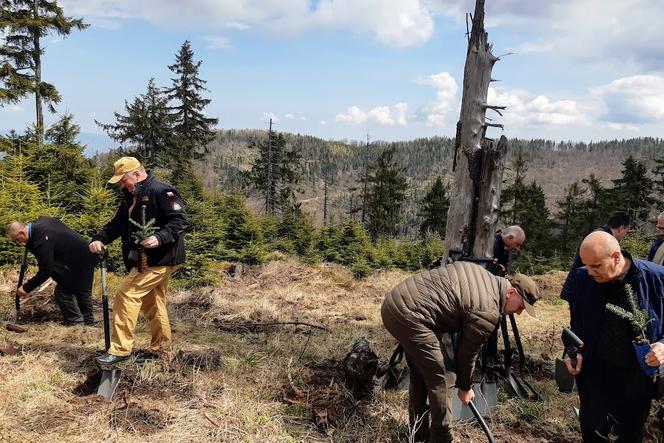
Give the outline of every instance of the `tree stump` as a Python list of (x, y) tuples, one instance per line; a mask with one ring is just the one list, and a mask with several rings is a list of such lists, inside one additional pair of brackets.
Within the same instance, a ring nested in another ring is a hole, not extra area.
[(373, 393), (374, 377), (378, 369), (379, 360), (377, 355), (371, 348), (368, 341), (362, 337), (355, 342), (349, 354), (347, 354), (342, 363), (342, 367), (346, 378), (345, 382), (346, 386), (353, 394), (356, 399), (361, 399), (371, 397)]

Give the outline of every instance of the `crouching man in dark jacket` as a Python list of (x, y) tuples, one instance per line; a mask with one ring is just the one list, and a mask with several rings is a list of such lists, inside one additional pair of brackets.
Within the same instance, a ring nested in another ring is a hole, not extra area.
[(32, 223), (12, 222), (7, 229), (8, 237), (13, 240), (26, 245), (27, 249), (34, 254), (37, 260), (39, 269), (37, 274), (17, 290), (18, 294), (21, 298), (42, 285), (50, 276), (57, 284), (54, 292), (55, 300), (63, 315), (65, 324), (70, 325), (82, 324), (93, 325), (94, 321), (92, 309), (91, 293), (95, 267), (98, 262), (98, 258), (88, 250), (88, 243), (85, 239), (59, 220), (52, 217), (41, 217)]
[(388, 293), (382, 307), (381, 314), (385, 328), (403, 345), (410, 371), (409, 410), (411, 428), (416, 429), (415, 440), (419, 442), (453, 442), (453, 436), (450, 428), (451, 418), (451, 403), (448, 398), (448, 388), (454, 385), (454, 373), (445, 369), (444, 354), (438, 338), (444, 333), (461, 332), (456, 357), (456, 385), (459, 397), (465, 405), (473, 399), (474, 394), (471, 388), (471, 379), (475, 361), (480, 349), (499, 324), (501, 315), (519, 314), (525, 309), (534, 316), (533, 304), (537, 300), (539, 292), (534, 281), (522, 274), (507, 278), (495, 276), (480, 266), (466, 262), (456, 262), (451, 264), (412, 276), (400, 283)]

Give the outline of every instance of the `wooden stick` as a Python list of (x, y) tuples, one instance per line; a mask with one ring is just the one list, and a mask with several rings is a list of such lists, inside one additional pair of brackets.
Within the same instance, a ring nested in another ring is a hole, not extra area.
[(210, 418), (206, 412), (204, 412), (204, 417), (211, 423), (215, 426), (219, 428), (220, 426), (220, 425)]
[(247, 323), (225, 326), (222, 322), (221, 326), (239, 328), (247, 328), (263, 326), (291, 325), (300, 325), (307, 326), (329, 332), (331, 331), (326, 327), (309, 323), (303, 322), (268, 322), (264, 323)]

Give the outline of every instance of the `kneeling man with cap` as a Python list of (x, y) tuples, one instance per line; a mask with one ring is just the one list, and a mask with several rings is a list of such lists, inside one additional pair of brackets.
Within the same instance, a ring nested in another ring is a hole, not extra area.
[[(184, 205), (177, 190), (173, 186), (160, 182), (133, 157), (123, 157), (114, 163), (115, 173), (108, 183), (118, 183), (125, 195), (116, 214), (93, 238), (89, 246), (91, 252), (100, 254), (106, 245), (120, 237), (125, 265), (129, 273), (121, 283), (114, 300), (111, 345), (107, 353), (97, 359), (101, 365), (113, 365), (128, 358), (133, 347), (134, 330), (141, 310), (149, 322), (152, 337), (150, 349), (157, 353), (171, 350), (171, 333), (166, 304), (166, 291), (170, 276), (185, 260), (184, 236), (187, 226), (187, 221)], [(156, 231), (137, 244), (135, 234), (141, 230), (138, 225), (144, 225), (152, 220)], [(141, 258), (145, 254), (147, 260)]]
[[(459, 397), (466, 406), (475, 396), (471, 387), (471, 378), (476, 358), (481, 348), (499, 324), (501, 316), (515, 313), (520, 314), (524, 309), (534, 316), (533, 304), (537, 301), (539, 293), (536, 283), (527, 276), (520, 274), (505, 278), (494, 275), (480, 266), (466, 262), (456, 262), (445, 266), (417, 274), (401, 282), (388, 293), (382, 307), (381, 314), (385, 327), (403, 346), (410, 371), (409, 410), (411, 428), (416, 429), (415, 442), (453, 442), (453, 436), (450, 428), (451, 418), (451, 402), (448, 398), (448, 388), (454, 385), (455, 374)], [(460, 332), (460, 340), (456, 356), (456, 374), (445, 368), (444, 352), (439, 341), (442, 333)]]

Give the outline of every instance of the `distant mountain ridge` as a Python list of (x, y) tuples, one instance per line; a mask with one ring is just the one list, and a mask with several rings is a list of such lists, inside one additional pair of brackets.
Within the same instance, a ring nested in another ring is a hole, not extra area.
[[(289, 144), (300, 149), (304, 162), (300, 188), (297, 198), (305, 212), (313, 216), (319, 224), (322, 220), (324, 168), (327, 155), (330, 169), (329, 200), (328, 206), (336, 219), (346, 216), (351, 206), (361, 199), (361, 180), (367, 155), (370, 163), (379, 151), (395, 145), (397, 152), (397, 159), (404, 169), (410, 185), (405, 224), (411, 225), (416, 222), (417, 202), (421, 200), (437, 176), (443, 176), (448, 184), (453, 178), (452, 165), (454, 150), (454, 139), (447, 137), (433, 137), (404, 141), (371, 143), (367, 152), (366, 143), (328, 140), (300, 134), (285, 134)], [(586, 178), (593, 172), (607, 186), (621, 174), (621, 163), (627, 155), (632, 154), (638, 159), (646, 162), (650, 171), (655, 158), (664, 157), (664, 139), (646, 137), (588, 143), (578, 142), (557, 142), (541, 139), (535, 140), (509, 139), (505, 180), (511, 178), (510, 161), (520, 149), (528, 162), (527, 181), (535, 180), (544, 190), (549, 208), (555, 213), (555, 202), (563, 196), (567, 186), (573, 182)], [(210, 154), (200, 166), (206, 188), (226, 192), (245, 192), (239, 172), (249, 169), (254, 154), (248, 147), (249, 141), (267, 137), (267, 132), (258, 130), (221, 130), (209, 146)], [(260, 200), (255, 196), (249, 199), (255, 209), (260, 209)]]

